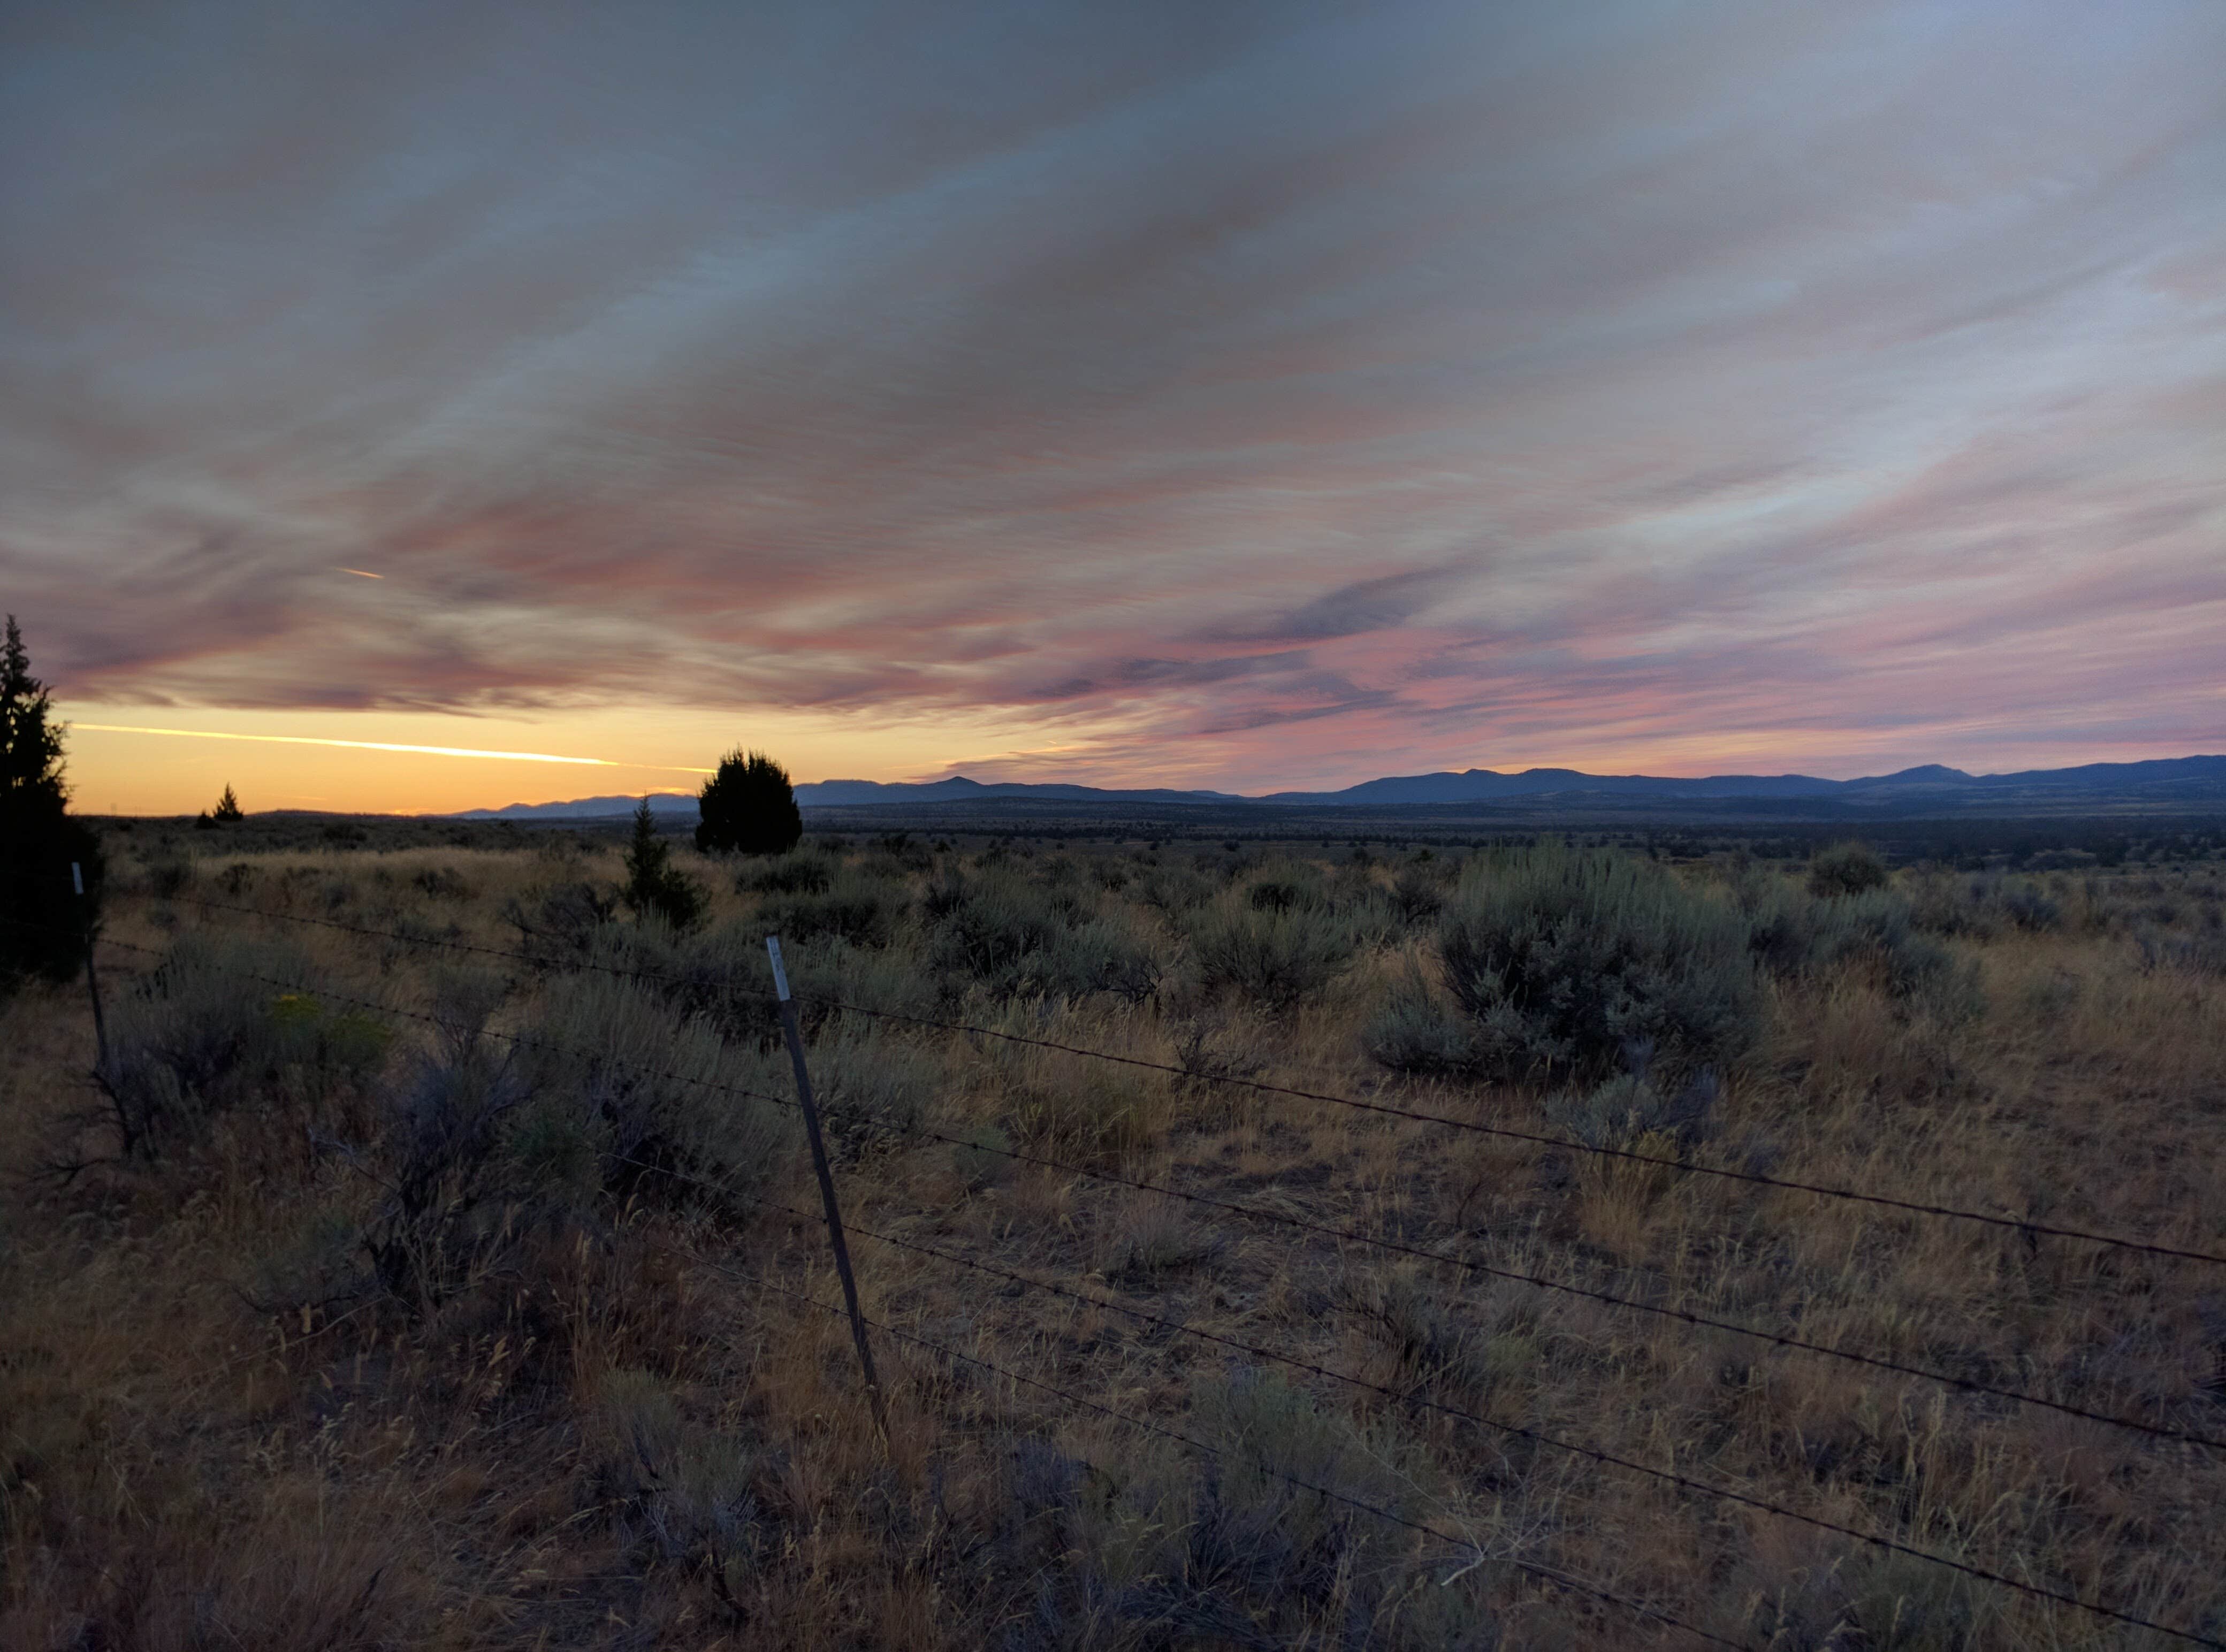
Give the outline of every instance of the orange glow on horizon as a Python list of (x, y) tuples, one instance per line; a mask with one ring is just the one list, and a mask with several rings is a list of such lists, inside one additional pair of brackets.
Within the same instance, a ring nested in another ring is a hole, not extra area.
[(799, 782), (830, 778), (916, 779), (950, 772), (949, 753), (979, 751), (995, 738), (981, 724), (957, 718), (951, 728), (881, 724), (762, 708), (715, 708), (669, 705), (582, 708), (556, 716), (378, 710), (290, 711), (169, 705), (161, 726), (131, 720), (143, 707), (82, 701), (54, 708), (67, 736), (67, 777), (78, 808), (88, 813), (173, 816), (207, 808), (228, 783), (251, 813), (282, 808), (385, 814), (435, 814), (601, 796), (693, 791), (724, 753), (738, 747), (771, 751)]
[[(1984, 737), (1983, 724), (1944, 722), (1921, 740), (1819, 728), (1728, 731), (1708, 740), (1669, 734), (1651, 741), (1610, 730), (1597, 742), (1495, 740), (1496, 749), (1364, 770), (1350, 752), (1326, 757), (1316, 772), (1259, 772), (1212, 749), (1185, 754), (1188, 761), (1138, 761), (1116, 741), (1028, 739), (1023, 729), (1002, 747), (983, 724), (887, 726), (760, 709), (746, 716), (689, 707), (584, 708), (563, 719), (563, 744), (638, 753), (639, 761), (535, 750), (551, 733), (546, 721), (412, 713), (322, 713), (327, 726), (353, 727), (369, 739), (279, 732), (299, 714), (176, 708), (177, 716), (251, 726), (191, 728), (69, 719), (68, 780), (78, 808), (89, 814), (181, 816), (208, 807), (228, 783), (251, 812), (290, 809), (372, 814), (434, 815), (601, 795), (687, 794), (695, 787), (650, 777), (712, 772), (680, 757), (712, 758), (737, 746), (772, 751), (799, 784), (839, 778), (913, 783), (962, 772), (979, 781), (1067, 782), (1116, 789), (1159, 786), (1252, 794), (1279, 791), (1331, 791), (1382, 774), (1485, 768), (1505, 774), (1540, 766), (1605, 774), (1802, 773), (1842, 779), (1938, 759), (1977, 773), (2186, 754), (2177, 741), (2141, 749), (2025, 745)], [(461, 722), (516, 747), (450, 745), (437, 738)]]

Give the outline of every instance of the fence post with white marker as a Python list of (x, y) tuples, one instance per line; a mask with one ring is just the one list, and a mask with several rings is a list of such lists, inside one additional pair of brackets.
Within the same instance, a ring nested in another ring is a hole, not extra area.
[(97, 1055), (100, 1069), (105, 1072), (108, 1064), (104, 1010), (95, 971), (94, 951), (95, 931), (91, 907), (86, 898), (86, 893), (80, 862), (72, 861), (71, 867), (73, 891), (80, 902), (83, 923), (86, 970), (96, 1035)]
[(809, 1077), (805, 1050), (787, 982), (778, 937), (767, 936), (766, 943), (776, 988), (779, 1013), (823, 1202), (830, 1242), (875, 1423), (885, 1439), (888, 1434), (884, 1403), (867, 1336), (817, 1110)]

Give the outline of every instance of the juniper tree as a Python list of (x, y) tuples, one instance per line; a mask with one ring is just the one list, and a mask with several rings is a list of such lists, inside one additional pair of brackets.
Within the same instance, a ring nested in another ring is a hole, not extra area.
[(689, 929), (703, 914), (703, 893), (695, 882), (671, 865), (671, 846), (658, 836), (648, 797), (645, 795), (633, 816), (633, 833), (624, 861), (629, 880), (621, 893), (628, 905), (639, 915), (654, 912), (665, 918), (676, 929)]
[(766, 753), (737, 749), (727, 754), (699, 794), (700, 821), (696, 832), (696, 848), (706, 852), (738, 852), (754, 855), (781, 854), (795, 847), (803, 833), (801, 818), (788, 772)]
[(245, 819), (244, 811), (236, 797), (233, 788), (227, 783), (220, 797), (213, 812), (213, 819), (219, 823), (236, 823)]
[[(103, 866), (98, 842), (89, 828), (68, 815), (62, 734), (51, 721), (49, 691), (31, 671), (17, 620), (10, 614), (0, 651), (0, 989), (10, 988), (28, 975), (64, 979), (83, 962), (85, 937), (101, 890)], [(86, 890), (82, 901), (75, 892), (71, 863), (80, 867)]]

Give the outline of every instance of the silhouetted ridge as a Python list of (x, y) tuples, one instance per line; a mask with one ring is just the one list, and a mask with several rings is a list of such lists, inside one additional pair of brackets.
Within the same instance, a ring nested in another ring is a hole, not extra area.
[[(1203, 789), (1101, 788), (1070, 783), (980, 782), (960, 775), (924, 784), (835, 779), (796, 785), (796, 800), (804, 808), (896, 807), (1008, 799), (1078, 803), (1383, 808), (1556, 797), (1681, 800), (1880, 798), (1902, 794), (1943, 799), (2030, 795), (2037, 799), (2125, 795), (2188, 801), (2226, 799), (2226, 754), (1975, 776), (1937, 763), (1844, 781), (1796, 774), (1677, 777), (1591, 774), (1567, 768), (1535, 768), (1511, 773), (1481, 768), (1376, 778), (1335, 791), (1283, 791), (1255, 797)], [(640, 800), (638, 794), (464, 811), (461, 818), (527, 819), (595, 818), (631, 814)], [(652, 795), (655, 813), (693, 819), (696, 808), (693, 796)]]

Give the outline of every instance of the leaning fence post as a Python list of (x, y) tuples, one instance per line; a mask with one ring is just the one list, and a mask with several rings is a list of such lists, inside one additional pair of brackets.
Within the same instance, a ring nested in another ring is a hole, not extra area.
[(94, 952), (94, 932), (92, 912), (85, 899), (86, 892), (80, 863), (73, 861), (71, 865), (73, 890), (80, 901), (83, 922), (86, 970), (95, 1029), (98, 1059), (102, 1071), (107, 1067), (107, 1051), (103, 1007), (95, 972)]
[(887, 1427), (883, 1400), (859, 1305), (857, 1293), (799, 1030), (789, 990), (777, 936), (766, 937), (776, 988), (779, 1013), (823, 1202), (831, 1247), (846, 1302), (849, 1321), (877, 1428), (887, 1438)]

